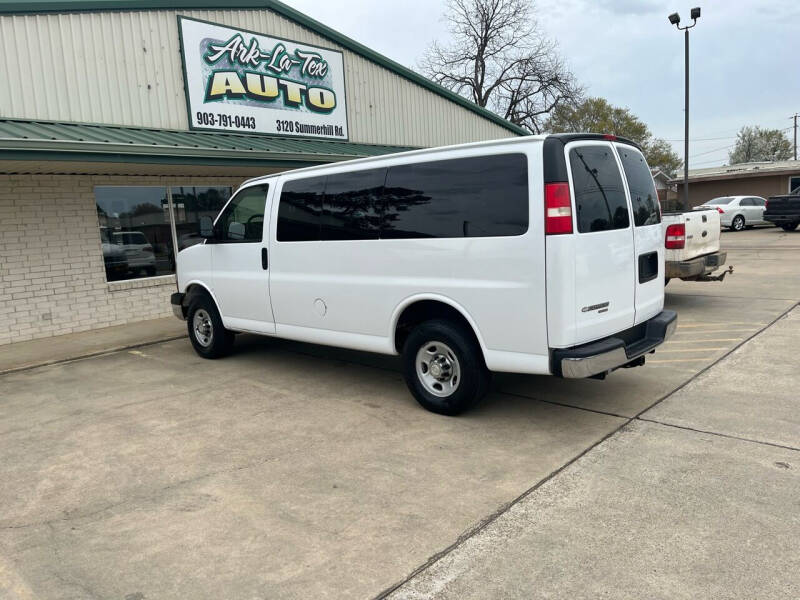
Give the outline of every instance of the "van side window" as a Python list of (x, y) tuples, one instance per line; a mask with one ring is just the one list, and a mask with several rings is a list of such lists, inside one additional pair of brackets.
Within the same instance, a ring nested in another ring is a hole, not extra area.
[(379, 238), (382, 212), (381, 196), (386, 176), (386, 168), (328, 175), (326, 182), (321, 223), (321, 240), (355, 240)]
[(320, 217), (322, 213), (322, 200), (326, 176), (311, 178), (291, 181), (284, 183), (281, 194), (278, 213), (277, 234), (277, 241), (320, 241)]
[(219, 241), (228, 243), (245, 242), (261, 242), (263, 235), (264, 212), (268, 185), (258, 185), (241, 190), (233, 197), (217, 220), (216, 225)]
[(652, 175), (642, 154), (631, 148), (617, 146), (630, 192), (634, 223), (636, 227), (657, 224), (661, 222), (658, 198)]
[(569, 155), (577, 213), (578, 231), (583, 233), (629, 228), (629, 217), (626, 198), (620, 173), (611, 146), (584, 146), (571, 149)]
[(505, 154), (402, 165), (389, 168), (385, 186), (385, 205), (381, 238), (445, 238), (522, 235), (528, 230), (528, 183), (527, 160), (525, 154)]

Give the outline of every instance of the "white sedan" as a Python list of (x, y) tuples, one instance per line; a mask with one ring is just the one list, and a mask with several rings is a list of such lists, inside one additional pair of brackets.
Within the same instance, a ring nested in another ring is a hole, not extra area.
[(720, 215), (721, 226), (729, 228), (733, 231), (741, 231), (748, 227), (755, 225), (767, 225), (771, 224), (764, 220), (763, 215), (766, 208), (766, 201), (763, 197), (747, 196), (727, 196), (713, 199), (692, 210), (699, 210), (716, 209)]

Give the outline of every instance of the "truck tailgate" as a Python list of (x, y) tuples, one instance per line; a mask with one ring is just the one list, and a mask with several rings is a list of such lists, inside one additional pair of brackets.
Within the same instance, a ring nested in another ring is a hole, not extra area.
[(686, 233), (686, 243), (679, 260), (685, 260), (719, 251), (720, 245), (720, 217), (718, 211), (714, 209), (687, 212), (683, 214)]

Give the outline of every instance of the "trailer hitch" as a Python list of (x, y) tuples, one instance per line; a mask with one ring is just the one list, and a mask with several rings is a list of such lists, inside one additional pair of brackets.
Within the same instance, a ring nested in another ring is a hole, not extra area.
[(717, 281), (722, 282), (727, 274), (733, 274), (734, 270), (733, 266), (729, 266), (727, 269), (720, 274), (716, 276), (706, 275), (701, 276), (696, 279), (698, 281)]

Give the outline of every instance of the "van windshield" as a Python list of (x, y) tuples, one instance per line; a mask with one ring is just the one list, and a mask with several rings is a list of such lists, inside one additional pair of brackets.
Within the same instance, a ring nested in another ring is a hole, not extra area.
[(730, 203), (733, 199), (733, 197), (719, 197), (721, 198), (716, 198), (712, 200), (705, 203), (707, 205), (725, 205)]

